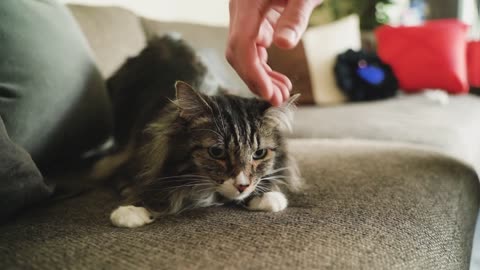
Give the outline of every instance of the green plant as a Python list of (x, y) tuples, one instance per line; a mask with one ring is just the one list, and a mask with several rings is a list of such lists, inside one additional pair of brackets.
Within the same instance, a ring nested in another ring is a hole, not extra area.
[(328, 8), (330, 11), (334, 19), (338, 19), (351, 14), (355, 13), (359, 15), (361, 23), (361, 30), (371, 30), (382, 24), (388, 23), (389, 19), (388, 16), (384, 10), (384, 7), (387, 5), (393, 4), (393, 0), (326, 0), (320, 8)]

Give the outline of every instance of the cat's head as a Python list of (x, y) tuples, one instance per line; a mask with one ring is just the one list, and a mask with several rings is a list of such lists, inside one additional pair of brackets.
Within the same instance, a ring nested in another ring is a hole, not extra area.
[[(229, 95), (207, 96), (200, 93), (184, 82), (176, 82), (177, 99), (175, 102), (178, 107), (180, 117), (184, 122), (188, 129), (190, 136), (191, 161), (197, 169), (196, 173), (208, 178), (214, 186), (214, 190), (230, 200), (243, 200), (256, 190), (262, 190), (261, 180), (267, 176), (271, 182), (275, 180), (271, 175), (282, 170), (286, 170), (288, 165), (282, 133), (282, 130), (291, 128), (291, 122), (295, 106), (294, 102), (299, 95), (292, 96), (286, 103), (279, 107), (274, 107), (264, 101), (254, 98), (245, 98)], [(285, 180), (280, 177), (279, 181)]]

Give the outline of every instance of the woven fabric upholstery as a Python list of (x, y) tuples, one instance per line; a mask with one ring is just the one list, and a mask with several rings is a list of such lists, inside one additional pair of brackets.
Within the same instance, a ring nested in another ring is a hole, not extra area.
[[(150, 225), (135, 229), (120, 229), (110, 225), (109, 214), (119, 204), (117, 196), (109, 189), (97, 189), (74, 198), (36, 207), (0, 226), (0, 269), (410, 269), (469, 269), (474, 226), (479, 204), (479, 183), (475, 171), (468, 164), (477, 165), (477, 132), (475, 127), (480, 108), (478, 99), (471, 97), (452, 98), (450, 106), (440, 106), (418, 96), (381, 102), (325, 108), (300, 108), (296, 117), (293, 137), (310, 138), (289, 140), (291, 153), (297, 157), (306, 185), (303, 192), (289, 195), (290, 205), (283, 213), (250, 212), (235, 206), (201, 209), (163, 218)], [(226, 30), (211, 28), (207, 40), (200, 40), (203, 36), (185, 24), (153, 22), (117, 8), (70, 6), (92, 47), (103, 74), (108, 77), (128, 56), (138, 53), (147, 38), (173, 30), (182, 33), (186, 39), (200, 39), (194, 44), (210, 59), (216, 59), (224, 45), (212, 46), (210, 42), (222, 40)], [(64, 178), (77, 185), (91, 183), (88, 179), (74, 174)], [(343, 138), (367, 139), (371, 141), (347, 140)]]
[(480, 116), (480, 98), (472, 95), (460, 96), (450, 96), (448, 105), (443, 106), (438, 103), (428, 99), (422, 95), (409, 95), (401, 98), (397, 98), (376, 102), (367, 102), (345, 106), (325, 107), (302, 107), (296, 112), (293, 127), (294, 133), (290, 135), (295, 138), (318, 138), (341, 139), (350, 138), (382, 141), (411, 143), (435, 149), (463, 160), (473, 165), (476, 169), (480, 171), (480, 147), (476, 147), (480, 136), (480, 127), (478, 120)]
[(159, 220), (153, 224), (136, 229), (123, 229), (111, 227), (108, 218), (109, 212), (117, 205), (115, 197), (108, 191), (100, 190), (57, 204), (37, 208), (0, 228), (0, 261), (3, 269), (29, 268), (50, 269), (262, 269), (468, 269), (473, 230), (478, 204), (478, 180), (474, 171), (463, 163), (436, 153), (401, 145), (348, 141), (296, 140), (290, 142), (290, 147), (299, 161), (307, 185), (304, 192), (292, 196), (288, 210), (278, 213), (251, 212), (237, 207), (220, 207), (197, 210)]

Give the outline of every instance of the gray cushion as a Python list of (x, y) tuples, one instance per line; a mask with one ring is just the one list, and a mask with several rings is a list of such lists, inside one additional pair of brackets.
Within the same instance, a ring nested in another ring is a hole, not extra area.
[(51, 195), (53, 188), (45, 183), (42, 175), (27, 152), (11, 141), (6, 131), (1, 116), (0, 119), (0, 207), (0, 222), (5, 221), (14, 213), (23, 207), (40, 201)]
[(0, 0), (0, 114), (3, 118), (8, 132), (13, 141), (25, 148), (40, 165), (75, 157), (84, 151), (103, 141), (109, 133), (110, 118), (104, 83), (93, 61), (87, 44), (73, 19), (64, 6), (53, 0)]
[(111, 192), (100, 190), (57, 204), (36, 209), (0, 228), (0, 266), (4, 269), (28, 268), (113, 269), (147, 269), (158, 268), (181, 269), (419, 269), (468, 269), (474, 224), (479, 202), (479, 186), (478, 179), (473, 169), (454, 159), (410, 146), (352, 141), (336, 142), (309, 140), (290, 141), (290, 149), (299, 160), (307, 186), (304, 192), (290, 197), (290, 207), (279, 213), (250, 212), (238, 207), (216, 207), (186, 212), (178, 216), (165, 217), (148, 226), (136, 229), (115, 228), (110, 225), (108, 217), (111, 210), (117, 205), (116, 198)]
[(377, 102), (369, 102), (330, 107), (301, 107), (295, 115), (294, 126), (294, 132), (291, 136), (297, 138), (329, 138), (333, 139), (354, 138), (383, 141), (404, 142), (413, 143), (441, 151), (466, 161), (475, 166), (480, 173), (480, 148), (479, 144), (480, 132), (480, 97), (471, 95), (459, 96), (450, 96), (450, 103), (446, 105), (441, 105), (428, 99), (422, 95), (411, 95)]

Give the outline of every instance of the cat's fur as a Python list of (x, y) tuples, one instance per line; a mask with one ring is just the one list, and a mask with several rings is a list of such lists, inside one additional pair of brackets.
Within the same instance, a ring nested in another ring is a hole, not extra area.
[[(178, 213), (187, 209), (217, 205), (232, 201), (242, 204), (251, 210), (280, 211), (286, 208), (287, 201), (280, 188), (296, 189), (300, 186), (299, 177), (295, 164), (288, 156), (281, 130), (289, 127), (296, 97), (292, 97), (287, 103), (280, 107), (271, 107), (267, 102), (254, 98), (243, 98), (226, 94), (208, 96), (197, 91), (189, 84), (200, 87), (207, 70), (184, 42), (166, 37), (152, 41), (140, 55), (131, 59), (109, 82), (116, 118), (116, 152), (98, 163), (96, 169), (97, 175), (112, 176), (127, 199), (125, 205), (114, 210), (111, 215), (112, 224), (121, 227), (137, 227), (151, 222), (162, 215)], [(134, 78), (137, 73), (141, 77), (136, 84)], [(176, 79), (187, 81), (174, 83)], [(176, 89), (176, 97), (171, 96)]]

